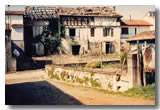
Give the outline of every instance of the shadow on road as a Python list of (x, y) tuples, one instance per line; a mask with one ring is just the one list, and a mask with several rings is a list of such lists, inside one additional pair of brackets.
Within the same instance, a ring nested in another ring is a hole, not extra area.
[(52, 85), (46, 81), (39, 81), (37, 82), (30, 82), (14, 84), (6, 85), (5, 88), (5, 104), (8, 105), (70, 105), (74, 104), (75, 105), (79, 105), (83, 104), (74, 98), (75, 97), (70, 96), (54, 86), (55, 85)]

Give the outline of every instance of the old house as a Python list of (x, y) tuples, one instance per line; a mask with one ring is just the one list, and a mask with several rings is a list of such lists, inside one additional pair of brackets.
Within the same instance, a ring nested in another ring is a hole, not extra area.
[(7, 61), (6, 65), (8, 69), (6, 70), (9, 71), (16, 71), (17, 69), (17, 59), (23, 57), (24, 55), (24, 39), (23, 30), (24, 32), (23, 23), (23, 19), (24, 11), (6, 11), (5, 14), (6, 28), (5, 32), (6, 30), (6, 36), (5, 34), (6, 42), (6, 43), (7, 60), (5, 61)]
[[(44, 31), (48, 31), (48, 26), (50, 21), (55, 20), (57, 21), (58, 17), (57, 13), (57, 9), (54, 7), (32, 7), (28, 6), (25, 8), (24, 21), (24, 25), (25, 25), (24, 29), (24, 33), (25, 43), (27, 46), (25, 48), (26, 52), (25, 50), (27, 56), (41, 56), (45, 55), (45, 50), (43, 44), (40, 42), (41, 36)], [(56, 28), (58, 28), (57, 26)]]
[(131, 37), (145, 31), (150, 31), (150, 27), (153, 26), (152, 24), (144, 20), (134, 20), (130, 19), (132, 20), (122, 20), (121, 25), (121, 41), (122, 43), (126, 41), (124, 40), (126, 40)]
[[(141, 61), (140, 68), (144, 71), (150, 73), (154, 73), (152, 74), (153, 76), (155, 71), (155, 31), (145, 31), (143, 32), (142, 32), (126, 40), (130, 45), (130, 53), (128, 55), (128, 68), (129, 66), (128, 72), (132, 74), (133, 74), (133, 85), (137, 85), (137, 53), (138, 53), (137, 49), (138, 45), (137, 47), (137, 42), (139, 42), (139, 50), (141, 53), (141, 58), (140, 56)], [(143, 77), (142, 73), (141, 72), (141, 77)], [(153, 77), (152, 79), (154, 79), (154, 76)], [(150, 75), (149, 73), (148, 75)]]
[[(63, 25), (64, 27), (65, 37), (62, 38), (62, 44), (61, 46), (64, 53), (76, 55), (81, 54), (87, 53), (88, 51), (97, 47), (101, 43), (102, 48), (102, 52), (107, 54), (110, 53), (120, 53), (120, 30), (121, 32), (120, 23), (120, 19), (122, 16), (116, 13), (112, 8), (106, 7), (89, 7), (91, 8), (83, 7), (74, 8), (54, 7), (26, 7), (25, 14), (25, 25), (27, 32), (24, 33), (33, 33), (32, 36), (32, 41), (38, 37), (44, 31), (48, 29), (49, 22), (56, 19), (60, 24), (58, 25)], [(32, 44), (32, 53), (39, 55), (44, 55), (44, 50), (45, 50), (43, 46), (40, 42), (36, 42)], [(30, 24), (30, 30), (29, 28), (28, 30), (29, 26)], [(28, 22), (29, 20), (30, 18), (30, 22)]]
[(66, 44), (62, 42), (63, 46), (66, 47), (67, 47), (66, 50), (75, 55), (80, 53), (81, 54), (85, 53), (86, 52), (90, 49), (93, 49), (100, 45), (97, 43), (102, 43), (102, 52), (107, 54), (110, 53), (119, 53), (120, 51), (120, 19), (122, 16), (116, 13), (112, 8), (106, 7), (94, 7), (90, 8), (86, 7), (79, 7), (77, 8), (59, 8), (59, 14), (61, 18), (62, 22), (65, 26), (65, 37), (66, 39), (70, 39), (71, 38), (70, 42), (66, 43)]

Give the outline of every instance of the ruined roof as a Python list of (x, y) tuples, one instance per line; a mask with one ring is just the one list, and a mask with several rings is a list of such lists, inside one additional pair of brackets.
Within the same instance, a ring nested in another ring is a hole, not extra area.
[(155, 31), (146, 31), (142, 32), (138, 34), (133, 36), (126, 40), (126, 41), (130, 42), (131, 41), (144, 40), (150, 40), (155, 39)]
[(144, 20), (122, 20), (121, 25), (124, 26), (154, 26), (148, 22)]
[(57, 8), (55, 7), (32, 7), (29, 6), (25, 7), (25, 16), (28, 17), (29, 17), (33, 19), (41, 19), (56, 18), (58, 15)]
[(8, 15), (23, 15), (24, 13), (24, 11), (5, 11), (5, 14)]
[(25, 15), (29, 17), (38, 19), (45, 18), (50, 18), (60, 16), (98, 16), (115, 17), (122, 17), (121, 15), (115, 12), (112, 8), (106, 7), (79, 7), (75, 8), (57, 7), (32, 7), (28, 6), (26, 7), (25, 8)]
[(112, 8), (108, 7), (84, 7), (70, 8), (59, 7), (58, 10), (58, 14), (61, 15), (65, 15), (80, 16), (100, 16), (115, 17), (121, 17), (123, 16), (115, 12)]

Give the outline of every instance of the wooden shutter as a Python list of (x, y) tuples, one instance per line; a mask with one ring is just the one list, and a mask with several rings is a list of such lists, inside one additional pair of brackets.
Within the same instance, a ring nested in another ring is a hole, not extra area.
[(103, 35), (105, 38), (106, 34), (106, 28), (103, 28)]
[(111, 37), (115, 36), (114, 35), (113, 28), (111, 28)]
[(94, 28), (91, 28), (91, 36), (94, 37)]

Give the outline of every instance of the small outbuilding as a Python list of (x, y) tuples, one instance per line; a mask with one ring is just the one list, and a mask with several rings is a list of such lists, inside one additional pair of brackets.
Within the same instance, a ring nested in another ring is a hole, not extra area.
[[(151, 83), (154, 82), (155, 64), (155, 31), (144, 31), (146, 32), (142, 32), (126, 40), (129, 44), (130, 46), (130, 50), (128, 54), (128, 73), (131, 73), (133, 76), (133, 85), (137, 85), (137, 81), (138, 77), (137, 70), (139, 68), (141, 76), (139, 77), (147, 77), (151, 78), (149, 80), (153, 80), (148, 82), (147, 83)], [(145, 76), (141, 73), (148, 73), (150, 74), (145, 74)], [(145, 83), (143, 80), (142, 84), (144, 84)], [(137, 63), (138, 61), (139, 63), (139, 64)], [(148, 79), (146, 79), (147, 82)]]

